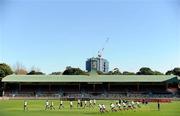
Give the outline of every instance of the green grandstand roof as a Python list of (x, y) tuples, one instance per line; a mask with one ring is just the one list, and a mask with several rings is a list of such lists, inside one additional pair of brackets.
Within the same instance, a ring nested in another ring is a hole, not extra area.
[(91, 76), (85, 75), (11, 75), (4, 77), (2, 80), (2, 82), (160, 82), (171, 81), (173, 80), (178, 82), (178, 79), (179, 77), (172, 75), (89, 75)]

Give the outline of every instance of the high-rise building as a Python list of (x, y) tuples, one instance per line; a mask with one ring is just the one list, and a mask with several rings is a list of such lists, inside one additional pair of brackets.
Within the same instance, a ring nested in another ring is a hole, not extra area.
[(104, 73), (108, 73), (109, 69), (109, 63), (106, 59), (99, 57), (95, 57), (97, 58), (93, 57), (88, 59), (87, 58), (86, 65), (86, 70), (89, 72), (93, 70), (95, 70), (100, 71)]

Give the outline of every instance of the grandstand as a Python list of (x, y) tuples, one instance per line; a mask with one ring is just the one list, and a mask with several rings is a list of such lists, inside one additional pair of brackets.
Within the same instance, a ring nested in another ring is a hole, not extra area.
[(134, 98), (179, 98), (179, 83), (180, 77), (173, 75), (9, 75), (2, 79), (3, 85), (3, 96), (11, 98), (22, 98), (26, 97), (39, 99), (46, 98), (51, 98), (55, 99), (62, 98), (67, 98), (71, 99), (82, 98), (106, 99)]

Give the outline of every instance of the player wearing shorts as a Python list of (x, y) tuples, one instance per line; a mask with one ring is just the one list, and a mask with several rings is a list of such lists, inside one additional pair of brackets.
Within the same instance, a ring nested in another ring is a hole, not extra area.
[(108, 112), (106, 109), (105, 105), (103, 104), (102, 103), (102, 108), (103, 112)]
[(123, 110), (126, 110), (127, 105), (125, 105), (127, 104), (123, 102), (122, 105), (123, 103)]
[(91, 99), (89, 102), (89, 107), (93, 107), (93, 105), (91, 104), (93, 104)]
[(131, 102), (132, 108), (136, 109), (134, 108), (137, 108), (135, 106), (135, 102), (133, 101)]
[(54, 104), (52, 100), (50, 106), (51, 111), (52, 109), (55, 110)]
[(116, 104), (116, 107), (119, 109), (117, 110), (121, 110), (121, 105), (118, 101)]
[(137, 101), (136, 104), (138, 108), (141, 108), (140, 104), (141, 103)]
[(78, 109), (81, 105), (81, 101), (82, 100), (78, 99), (77, 103), (77, 107)]
[(59, 109), (64, 108), (62, 99), (60, 102)]
[(128, 103), (128, 109), (132, 109), (130, 110), (134, 109), (132, 107), (132, 105), (129, 101)]
[(45, 105), (45, 110), (49, 109), (49, 102), (50, 101), (46, 100)]
[(85, 99), (84, 104), (84, 109), (87, 105), (87, 101)]
[(112, 112), (116, 112), (117, 110), (116, 111), (115, 106), (112, 102), (110, 105), (111, 109)]
[(93, 103), (93, 105), (96, 105), (96, 100), (94, 98)]
[(160, 111), (160, 102), (159, 99), (157, 105), (158, 103), (158, 111)]
[(98, 105), (100, 113), (103, 113), (103, 109), (101, 104)]
[(28, 110), (28, 103), (25, 99), (24, 104), (24, 111)]
[(74, 102), (70, 101), (70, 109), (74, 108), (73, 107), (73, 103)]

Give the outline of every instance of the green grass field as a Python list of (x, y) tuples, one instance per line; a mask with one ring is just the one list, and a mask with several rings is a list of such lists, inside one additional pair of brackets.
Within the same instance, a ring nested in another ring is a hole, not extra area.
[[(79, 109), (76, 108), (76, 103), (78, 102), (73, 102), (74, 104), (74, 108), (71, 110), (70, 110), (68, 101), (64, 103), (65, 108), (61, 110), (58, 109), (59, 103), (59, 101), (57, 100), (52, 100), (54, 101), (54, 105), (56, 109), (57, 110), (50, 110), (46, 111), (44, 110), (45, 104), (45, 100), (29, 100), (28, 103), (29, 111), (23, 111), (23, 100), (0, 100), (0, 116), (97, 116), (101, 115), (108, 116), (179, 116), (180, 114), (180, 102), (165, 103), (161, 104), (161, 109), (159, 112), (157, 109), (157, 103), (150, 103), (147, 105), (141, 105), (142, 107), (137, 109), (134, 111), (123, 111), (113, 112), (109, 111), (109, 113), (105, 113), (103, 114), (99, 113), (99, 110), (97, 106), (93, 108)], [(100, 100), (102, 101), (97, 101), (97, 104), (104, 103), (106, 106), (108, 110), (110, 110), (109, 105), (111, 102), (115, 103), (116, 101), (109, 101), (111, 100), (104, 101)]]

